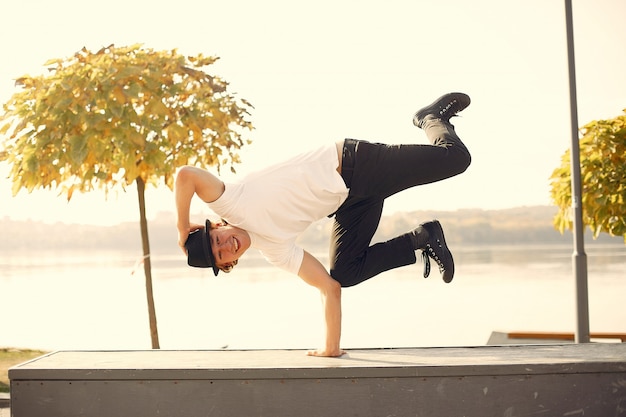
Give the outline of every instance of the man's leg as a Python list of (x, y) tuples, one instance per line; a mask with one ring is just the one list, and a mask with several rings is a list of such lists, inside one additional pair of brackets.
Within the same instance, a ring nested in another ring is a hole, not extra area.
[[(455, 271), (452, 256), (446, 245), (442, 229), (438, 222), (428, 222), (412, 231), (389, 241), (369, 246), (379, 223), (384, 199), (404, 189), (445, 179), (465, 171), (471, 162), (471, 156), (449, 122), (450, 117), (469, 105), (469, 97), (458, 92), (440, 98), (432, 104), (417, 112), (414, 119), (415, 124), (425, 131), (432, 145), (387, 145), (347, 139), (344, 145), (344, 164), (349, 163), (342, 174), (350, 190), (349, 198), (336, 213), (331, 248), (331, 275), (345, 286), (354, 285), (386, 270), (416, 262), (415, 250), (419, 249), (436, 261), (446, 282), (450, 282)], [(424, 270), (427, 277), (429, 270)]]
[(356, 154), (350, 189), (350, 194), (356, 197), (365, 198), (371, 196), (376, 196), (384, 199), (396, 193), (412, 187), (435, 182), (443, 180), (459, 174), (466, 170), (471, 160), (469, 153), (464, 146), (438, 146), (413, 144), (391, 145), (361, 141), (356, 142)]
[[(432, 222), (388, 241), (370, 246), (372, 238), (378, 227), (385, 198), (410, 187), (444, 179), (464, 171), (469, 161), (469, 154), (464, 147), (457, 146), (453, 149), (429, 145), (394, 145), (376, 144), (363, 141), (346, 140), (346, 146), (354, 146), (353, 159), (354, 165), (351, 169), (351, 177), (345, 181), (350, 185), (349, 197), (336, 213), (330, 248), (331, 275), (344, 286), (355, 285), (387, 270), (416, 263), (415, 251), (419, 249), (434, 259), (447, 282), (451, 282), (454, 271), (453, 257), (446, 246), (440, 224)], [(428, 257), (424, 257), (425, 269), (430, 267)], [(429, 269), (425, 270), (424, 276), (428, 276)]]
[(351, 147), (352, 158), (350, 191), (352, 195), (361, 196), (374, 195), (385, 198), (410, 187), (439, 181), (459, 174), (465, 171), (471, 162), (471, 156), (450, 122), (450, 118), (470, 104), (469, 96), (462, 93), (450, 93), (439, 98), (429, 105), (419, 110), (415, 115), (413, 121), (415, 125), (424, 130), (431, 145), (404, 144), (400, 145), (388, 145), (347, 139), (344, 148)]
[(379, 223), (383, 207), (383, 200), (375, 197), (362, 199), (353, 197), (349, 197), (336, 214), (331, 238), (330, 251), (330, 275), (345, 287), (353, 286), (387, 270), (415, 263), (416, 259), (410, 234), (406, 234), (386, 242), (369, 246)]

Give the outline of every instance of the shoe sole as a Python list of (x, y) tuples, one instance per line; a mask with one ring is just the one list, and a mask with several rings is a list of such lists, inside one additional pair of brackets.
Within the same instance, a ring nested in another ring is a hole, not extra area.
[[(414, 114), (413, 122), (415, 126), (419, 127), (422, 120), (428, 115), (432, 115), (448, 122), (450, 118), (454, 116), (469, 106), (471, 102), (470, 98), (466, 93), (452, 92), (454, 93), (449, 93), (442, 96), (429, 105), (419, 110)], [(448, 112), (454, 105), (454, 109), (451, 113), (447, 114)]]

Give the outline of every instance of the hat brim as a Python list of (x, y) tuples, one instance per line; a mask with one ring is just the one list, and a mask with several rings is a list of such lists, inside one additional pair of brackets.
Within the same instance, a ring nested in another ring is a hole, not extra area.
[(209, 232), (212, 227), (210, 220), (206, 219), (205, 224), (205, 232), (203, 235), (203, 242), (204, 246), (205, 254), (210, 261), (213, 271), (215, 276), (217, 276), (220, 270), (216, 265), (216, 262), (212, 250), (211, 241)]

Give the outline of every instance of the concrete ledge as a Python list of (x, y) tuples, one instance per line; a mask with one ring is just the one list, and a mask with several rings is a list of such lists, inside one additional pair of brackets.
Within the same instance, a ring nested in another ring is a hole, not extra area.
[(626, 344), (543, 345), (482, 347), (350, 350), (346, 356), (336, 359), (307, 357), (304, 351), (261, 350), (253, 351), (172, 351), (56, 352), (9, 369), (13, 417), (97, 416), (192, 416), (207, 415), (230, 416), (431, 416), (562, 415), (608, 416), (626, 412)]

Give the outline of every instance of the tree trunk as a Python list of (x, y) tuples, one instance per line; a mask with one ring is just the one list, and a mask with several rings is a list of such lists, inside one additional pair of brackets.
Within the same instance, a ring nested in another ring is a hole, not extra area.
[(151, 268), (151, 261), (149, 240), (145, 206), (145, 184), (142, 178), (138, 177), (136, 180), (138, 194), (140, 214), (140, 226), (142, 241), (145, 278), (147, 300), (149, 317), (150, 332), (152, 349), (160, 349), (159, 343), (155, 307), (153, 295)]

